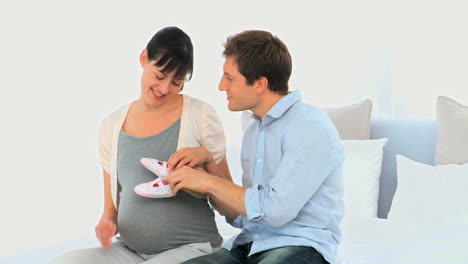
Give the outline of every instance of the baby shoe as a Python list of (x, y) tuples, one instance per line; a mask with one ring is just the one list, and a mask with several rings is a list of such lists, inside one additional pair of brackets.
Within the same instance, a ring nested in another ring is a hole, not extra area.
[(150, 182), (140, 184), (134, 187), (134, 191), (141, 196), (149, 198), (163, 198), (170, 197), (174, 196), (174, 195), (171, 188), (170, 189), (170, 185), (167, 184), (167, 179), (165, 178), (158, 178)]
[[(149, 170), (160, 177), (155, 180), (151, 182), (140, 184), (135, 187), (135, 192), (142, 196), (152, 198), (161, 198), (174, 196), (170, 187), (167, 183), (165, 178), (169, 173), (166, 161), (160, 161), (156, 159), (148, 158), (141, 158), (140, 162)], [(192, 191), (184, 190), (188, 193), (197, 198), (207, 200), (207, 195)], [(153, 182), (160, 185), (158, 186), (154, 186)], [(165, 185), (164, 189), (161, 184)], [(158, 181), (159, 178), (161, 181)]]
[(169, 173), (166, 161), (160, 161), (156, 159), (148, 158), (141, 158), (140, 162), (149, 170), (158, 176), (162, 178), (166, 177)]

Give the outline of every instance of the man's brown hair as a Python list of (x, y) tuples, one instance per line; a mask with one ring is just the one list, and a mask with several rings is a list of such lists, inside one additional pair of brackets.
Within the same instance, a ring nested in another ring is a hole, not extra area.
[(254, 30), (250, 30), (228, 37), (224, 46), (223, 56), (227, 57), (231, 57), (235, 58), (239, 72), (247, 79), (247, 83), (250, 85), (261, 77), (268, 79), (269, 90), (282, 95), (286, 95), (289, 90), (288, 83), (292, 70), (292, 60), (289, 52), (285, 44), (277, 37), (266, 31)]

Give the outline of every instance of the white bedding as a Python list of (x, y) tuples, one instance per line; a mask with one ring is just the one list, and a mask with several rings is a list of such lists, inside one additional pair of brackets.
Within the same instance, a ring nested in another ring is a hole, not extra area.
[[(447, 224), (432, 224), (400, 222), (374, 218), (362, 219), (350, 219), (344, 219), (342, 224), (343, 232), (343, 239), (339, 250), (337, 264), (430, 264), (434, 263), (459, 264), (468, 264), (468, 223), (463, 222)], [(92, 237), (67, 241), (60, 245), (47, 246), (19, 253), (18, 255), (0, 260), (0, 264), (22, 264), (30, 263), (45, 264), (52, 258), (63, 253), (74, 249), (98, 246), (98, 241)], [(221, 216), (216, 215), (219, 230), (225, 241), (237, 234), (238, 230), (228, 225)]]
[[(73, 250), (83, 248), (96, 247), (100, 245), (96, 238), (80, 238), (78, 239), (74, 239), (67, 241), (59, 245), (50, 245), (32, 249), (20, 252), (13, 256), (4, 258), (0, 258), (0, 264), (47, 264), (51, 259), (64, 253)], [(215, 211), (215, 217), (220, 234), (222, 235), (225, 241), (239, 233), (239, 229), (234, 228), (224, 221), (226, 220)]]
[(434, 263), (461, 264), (468, 264), (468, 223), (464, 222), (439, 223), (435, 224), (421, 223), (401, 222), (375, 218), (369, 219), (345, 219), (342, 224), (343, 232), (343, 238), (338, 255), (338, 264), (430, 264)]

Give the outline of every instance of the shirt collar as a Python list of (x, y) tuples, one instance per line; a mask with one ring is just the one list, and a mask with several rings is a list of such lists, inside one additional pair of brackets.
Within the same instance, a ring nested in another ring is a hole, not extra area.
[[(268, 119), (275, 119), (280, 117), (292, 106), (299, 101), (302, 100), (300, 91), (299, 90), (295, 90), (295, 91), (290, 92), (285, 96), (278, 101), (268, 112), (264, 117), (263, 120), (265, 121)], [(247, 116), (254, 119), (260, 122), (260, 118), (250, 111)]]
[(297, 102), (301, 100), (301, 95), (299, 90), (296, 90), (289, 93), (278, 101), (268, 112), (265, 116), (269, 116), (273, 118), (278, 118), (282, 116), (287, 110)]

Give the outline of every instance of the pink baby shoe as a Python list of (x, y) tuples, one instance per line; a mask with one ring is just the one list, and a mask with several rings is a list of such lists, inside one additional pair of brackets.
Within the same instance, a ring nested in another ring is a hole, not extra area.
[(167, 162), (165, 161), (160, 161), (156, 159), (148, 158), (141, 158), (140, 162), (149, 170), (158, 176), (162, 178), (166, 177), (169, 173), (168, 171)]
[(149, 170), (158, 176), (158, 178), (152, 181), (135, 186), (134, 191), (138, 194), (144, 197), (151, 198), (163, 198), (170, 197), (174, 196), (169, 184), (168, 186), (166, 177), (168, 174), (167, 161), (160, 161), (156, 159), (146, 158), (141, 158), (140, 162)]
[(167, 184), (167, 179), (165, 178), (160, 178), (160, 177), (150, 182), (140, 184), (136, 186), (135, 185), (134, 191), (141, 196), (149, 198), (163, 198), (170, 197), (174, 196), (174, 195), (171, 188), (170, 189), (170, 185)]

